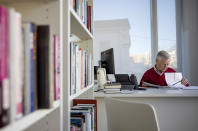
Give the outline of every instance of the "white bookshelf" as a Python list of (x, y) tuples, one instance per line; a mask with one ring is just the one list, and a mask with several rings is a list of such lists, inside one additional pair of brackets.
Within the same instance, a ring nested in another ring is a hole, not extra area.
[(60, 104), (59, 105), (59, 101), (56, 101), (51, 109), (42, 109), (36, 110), (36, 111), (32, 113), (27, 115), (28, 116), (23, 117), (12, 124), (9, 125), (2, 129), (2, 131), (10, 131), (14, 130), (18, 131), (25, 130), (29, 130), (27, 129), (36, 123), (40, 120), (44, 119), (46, 117), (59, 108)]
[(22, 21), (30, 21), (35, 23), (39, 25), (42, 24), (46, 24), (50, 25), (51, 31), (51, 39), (53, 34), (57, 34), (60, 35), (61, 57), (61, 96), (60, 101), (54, 103), (53, 107), (49, 109), (39, 109), (32, 113), (19, 119), (0, 129), (0, 130), (5, 131), (10, 131), (14, 130), (17, 131), (22, 130), (35, 131), (33, 130), (40, 131), (46, 130), (49, 131), (59, 131), (57, 130), (66, 131), (70, 131), (70, 109), (72, 100), (77, 98), (81, 98), (81, 95), (87, 96), (89, 98), (93, 98), (93, 83), (70, 97), (70, 34), (74, 34), (80, 38), (83, 43), (81, 47), (85, 49), (85, 50), (93, 55), (93, 35), (89, 31), (75, 12), (71, 6), (72, 0), (0, 0), (0, 4), (5, 6), (9, 8), (13, 8), (22, 14)]
[(77, 98), (88, 91), (93, 88), (93, 84), (90, 85), (84, 88), (75, 94), (70, 96), (70, 100), (72, 101), (72, 100)]
[(93, 36), (86, 27), (80, 19), (79, 17), (73, 9), (70, 10), (71, 16), (71, 21), (70, 19), (71, 23), (70, 21), (71, 25), (71, 32), (72, 34), (76, 34), (81, 40), (86, 40), (93, 39)]
[[(68, 58), (70, 58), (70, 34), (74, 34), (75, 35), (80, 39), (79, 46), (85, 50), (93, 56), (93, 36), (82, 21), (74, 10), (72, 6), (71, 8), (72, 2), (71, 4), (72, 0), (65, 0), (67, 1), (62, 0), (64, 1), (63, 4), (68, 6), (65, 9), (64, 7), (63, 12), (67, 12), (66, 15), (63, 16), (64, 19), (64, 16), (66, 20), (65, 21), (63, 20), (64, 23), (68, 23), (67, 24), (63, 24), (62, 30), (63, 28), (63, 32), (67, 33), (68, 34), (62, 36), (63, 40), (63, 41), (67, 41), (68, 44), (64, 47), (63, 48), (69, 52), (63, 52), (63, 57)], [(65, 110), (61, 112), (62, 119), (61, 117), (61, 123), (62, 130), (67, 131), (71, 130), (70, 129), (70, 108), (72, 105), (72, 101), (73, 99), (88, 98), (92, 98), (93, 100), (93, 90), (94, 84), (92, 84), (81, 90), (75, 94), (70, 96), (70, 88), (63, 88), (62, 94), (63, 98), (63, 100), (61, 104), (61, 109), (63, 109)], [(67, 67), (65, 68), (63, 68), (63, 77), (64, 79), (67, 78), (67, 79), (62, 81), (63, 83), (62, 82), (63, 87), (70, 87), (70, 74), (69, 76), (70, 70), (70, 64), (70, 59), (66, 59), (68, 60), (63, 60), (63, 67)], [(87, 0), (92, 3), (92, 7), (93, 5), (93, 0)], [(66, 122), (68, 126), (64, 126), (64, 125)], [(94, 73), (92, 68), (92, 74)], [(68, 74), (65, 77), (64, 75)], [(92, 76), (92, 80), (94, 79)], [(63, 37), (65, 36), (67, 36), (67, 37)], [(63, 95), (66, 94), (68, 95)], [(65, 116), (67, 117), (62, 117)], [(65, 28), (65, 32), (64, 30)]]

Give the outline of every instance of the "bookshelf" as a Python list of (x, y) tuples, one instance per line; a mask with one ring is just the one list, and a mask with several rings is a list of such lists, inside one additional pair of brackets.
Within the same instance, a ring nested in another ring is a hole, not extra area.
[(86, 27), (82, 22), (79, 17), (73, 9), (71, 9), (70, 11), (71, 17), (71, 21), (70, 19), (71, 23), (71, 33), (73, 34), (77, 34), (75, 35), (79, 36), (80, 39), (83, 40), (93, 39), (93, 35), (90, 33)]
[[(63, 24), (63, 33), (65, 32), (67, 35), (67, 37), (62, 37), (63, 39), (63, 41), (67, 41), (68, 44), (67, 45), (63, 47), (63, 51), (66, 50), (67, 50), (67, 52), (63, 52), (63, 57), (68, 58), (70, 58), (71, 57), (69, 51), (70, 53), (70, 44), (69, 46), (70, 40), (70, 35), (73, 34), (77, 36), (80, 40), (78, 42), (79, 47), (84, 49), (85, 50), (93, 56), (93, 36), (87, 28), (83, 22), (80, 18), (75, 11), (72, 6), (73, 5), (72, 2), (74, 0), (70, 0), (66, 1), (63, 1), (63, 5), (66, 5), (67, 8), (63, 8), (63, 12), (67, 12), (66, 15), (63, 16), (63, 22), (68, 24)], [(94, 81), (93, 83), (94, 78), (93, 75), (92, 76), (92, 84), (89, 85), (83, 89), (70, 96), (70, 88), (62, 88), (62, 98), (61, 109), (66, 109), (65, 111), (61, 111), (61, 116), (67, 116), (61, 118), (61, 124), (62, 130), (70, 131), (70, 126), (63, 126), (65, 122), (68, 125), (70, 125), (70, 108), (72, 105), (72, 103), (73, 99), (80, 98), (89, 98), (93, 99), (93, 93)], [(67, 78), (66, 80), (62, 81), (63, 83), (62, 82), (63, 87), (70, 87), (70, 75), (69, 75), (71, 67), (67, 64), (70, 63), (70, 59), (64, 59), (63, 62), (63, 67), (67, 67), (65, 68), (63, 68), (63, 77), (61, 78)], [(91, 0), (87, 0), (90, 2), (93, 8), (93, 1)], [(92, 69), (92, 74), (94, 75), (93, 68)], [(92, 61), (92, 66), (93, 64), (93, 59)], [(68, 95), (63, 95), (66, 94)]]
[[(60, 104), (59, 106), (59, 101), (56, 101), (51, 109), (41, 109), (36, 111), (29, 115), (28, 115), (25, 117), (17, 121), (12, 124), (11, 124), (3, 129), (3, 131), (9, 131), (13, 130), (13, 129), (17, 131), (24, 130), (29, 130), (29, 128), (33, 128), (35, 127), (31, 125), (33, 125), (39, 121), (45, 118), (59, 108)], [(49, 122), (48, 121), (47, 119), (44, 124), (45, 126), (43, 126), (42, 130), (44, 130), (49, 129), (46, 126), (48, 124), (45, 124)], [(39, 130), (41, 130), (40, 128)]]
[(72, 101), (72, 100), (77, 98), (88, 91), (89, 89), (90, 91), (93, 87), (93, 84), (90, 85), (76, 93), (76, 94), (70, 96), (70, 100)]
[[(60, 95), (60, 100), (54, 102), (53, 107), (46, 109), (39, 109), (15, 121), (0, 129), (0, 130), (4, 131), (17, 130), (42, 130), (55, 131), (53, 130), (70, 131), (70, 110), (71, 104), (73, 99), (78, 98), (93, 98), (93, 88), (94, 84), (89, 85), (75, 94), (70, 96), (70, 38), (70, 34), (74, 34), (80, 38), (79, 46), (88, 52), (93, 56), (93, 36), (71, 6), (73, 0), (0, 0), (0, 5), (4, 5), (7, 8), (14, 8), (18, 12), (20, 12), (22, 16), (22, 21), (28, 21), (33, 22), (38, 25), (49, 25), (51, 29), (50, 32), (50, 38), (52, 38), (54, 33), (60, 36), (60, 56), (61, 64), (60, 69), (61, 73), (60, 82), (61, 80)], [(93, 6), (92, 0), (88, 0)], [(52, 39), (50, 39), (50, 42), (53, 42)], [(92, 73), (93, 75), (93, 68)]]

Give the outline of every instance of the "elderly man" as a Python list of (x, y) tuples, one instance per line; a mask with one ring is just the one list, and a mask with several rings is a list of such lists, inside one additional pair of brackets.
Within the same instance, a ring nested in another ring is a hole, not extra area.
[[(159, 51), (156, 57), (156, 62), (155, 66), (145, 72), (140, 82), (140, 86), (144, 87), (148, 86), (142, 82), (145, 82), (157, 85), (163, 86), (167, 86), (167, 84), (165, 78), (165, 74), (163, 73), (170, 72), (176, 72), (175, 70), (169, 67), (168, 66), (170, 62), (170, 55), (165, 51)], [(181, 82), (183, 85), (188, 86), (189, 86), (189, 84), (187, 80), (188, 79), (183, 78)]]

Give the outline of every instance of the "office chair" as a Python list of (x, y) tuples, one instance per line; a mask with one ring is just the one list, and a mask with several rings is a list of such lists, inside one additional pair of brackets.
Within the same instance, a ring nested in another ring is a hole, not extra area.
[(107, 117), (108, 131), (159, 131), (159, 128), (156, 116), (156, 114), (154, 109), (151, 105), (142, 103), (137, 103), (124, 100), (120, 100), (107, 97), (105, 97), (105, 102)]

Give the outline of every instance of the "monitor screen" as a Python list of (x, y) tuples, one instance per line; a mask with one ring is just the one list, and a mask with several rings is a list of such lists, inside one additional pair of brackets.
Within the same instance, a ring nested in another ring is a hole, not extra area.
[(101, 64), (102, 68), (105, 68), (106, 69), (106, 73), (109, 74), (115, 74), (114, 60), (114, 56), (113, 49), (114, 48), (109, 49), (105, 51), (101, 52)]

